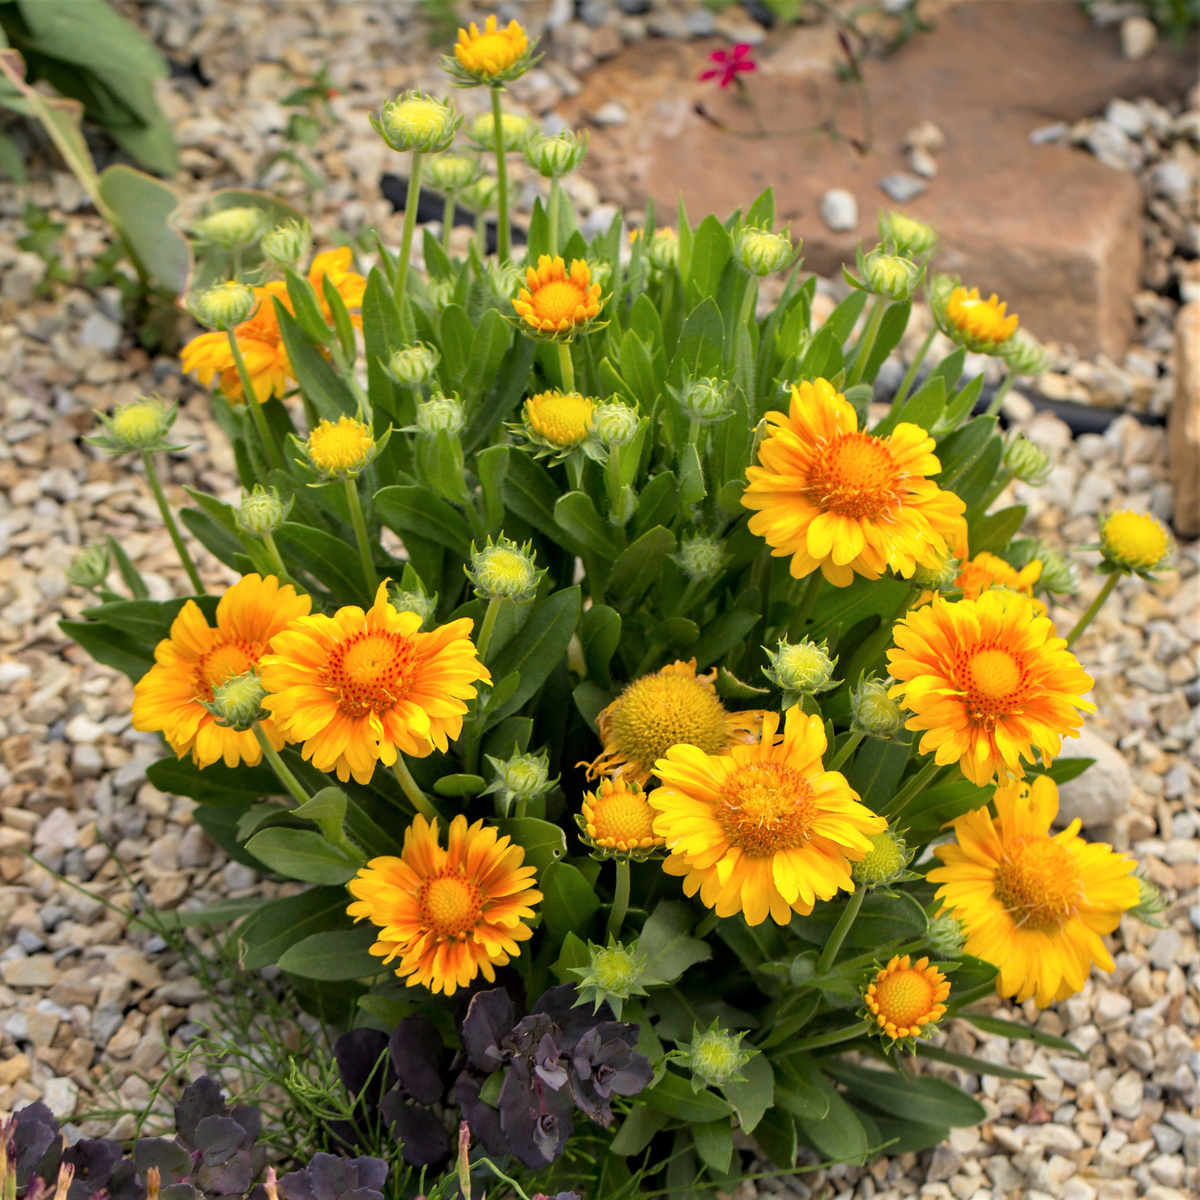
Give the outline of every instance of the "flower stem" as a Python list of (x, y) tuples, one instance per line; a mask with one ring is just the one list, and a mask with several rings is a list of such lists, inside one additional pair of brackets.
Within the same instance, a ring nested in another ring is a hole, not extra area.
[(409, 337), (408, 306), (406, 286), (420, 195), (420, 185), (423, 163), (423, 152), (415, 150), (411, 154), (411, 163), (406, 195), (402, 237), (394, 284), (395, 297), (402, 328)]
[(618, 938), (628, 909), (630, 890), (630, 870), (628, 860), (619, 857), (615, 862), (616, 872), (616, 885), (613, 904), (606, 930), (606, 938)]
[(280, 451), (271, 435), (247, 369), (234, 331), (231, 329), (226, 331), (235, 365), (243, 391), (243, 399), (263, 445), (264, 451), (272, 467), (281, 471), (286, 470)]
[(755, 316), (758, 293), (758, 284), (756, 276), (751, 275), (748, 279), (742, 302), (739, 327), (744, 327), (748, 329)]
[(846, 382), (847, 387), (853, 386), (861, 380), (865, 371), (882, 323), (883, 316), (888, 303), (884, 296), (876, 296), (865, 328), (857, 346), (854, 363)]
[(1082, 634), (1095, 617), (1114, 589), (1120, 578), (1121, 572), (1113, 572), (1090, 605), (1068, 634), (1066, 638), (1066, 646), (1070, 647)]
[(280, 583), (292, 582), (283, 561), (272, 533), (267, 532), (260, 535), (275, 570)]
[(454, 193), (448, 191), (445, 196), (443, 210), (442, 246), (449, 257), (451, 247), (451, 237), (454, 221), (456, 203)]
[(299, 805), (305, 804), (310, 798), (307, 792), (293, 773), (283, 762), (281, 757), (271, 744), (260, 723), (254, 722), (253, 731), (265, 757), (286, 789)]
[(845, 744), (837, 752), (826, 768), (827, 771), (835, 771), (841, 766), (862, 741), (865, 736), (863, 732), (856, 731), (851, 733)]
[(819, 568), (812, 573), (790, 622), (787, 631), (788, 641), (797, 642), (803, 635), (804, 627), (807, 623), (823, 581), (823, 574)]
[(558, 234), (559, 216), (561, 201), (561, 187), (557, 177), (551, 177), (550, 191), (547, 216), (549, 228), (549, 253), (552, 258), (558, 255)]
[(480, 662), (485, 662), (488, 647), (501, 606), (504, 602), (501, 597), (493, 596), (489, 600), (481, 625), (479, 636), (476, 642), (476, 648), (477, 656)]
[(510, 232), (508, 212), (508, 196), (507, 167), (502, 124), (502, 113), (500, 99), (501, 86), (492, 85), (491, 91), (496, 161), (497, 159), (497, 197), (498, 211), (497, 252), (498, 262), (505, 263), (510, 259)]
[(927, 355), (938, 330), (936, 324), (933, 324), (911, 365), (904, 376), (900, 386), (893, 399), (892, 405), (893, 411), (897, 411), (907, 397), (915, 381), (919, 369)]
[(168, 532), (196, 595), (204, 595), (205, 591), (197, 570), (186, 548), (160, 483), (151, 451), (143, 451), (142, 458), (147, 478)]
[(418, 812), (429, 820), (439, 819), (440, 815), (417, 784), (408, 768), (402, 753), (397, 752), (397, 757), (393, 767), (393, 771), (405, 794)]
[(349, 477), (344, 480), (347, 499), (359, 552), (370, 596), (372, 600), (378, 588), (378, 578), (373, 561), (370, 543), (355, 478)]
[(925, 787), (941, 767), (932, 756), (928, 761), (891, 800), (883, 809), (883, 815), (887, 816), (894, 821), (913, 798)]
[(711, 910), (701, 921), (694, 930), (692, 936), (703, 939), (715, 928), (720, 918), (715, 910)]
[(1016, 375), (1010, 371), (1003, 380), (988, 405), (985, 415), (993, 416), (999, 413), (1004, 400), (1015, 381)]
[(571, 349), (569, 341), (557, 343), (562, 383), (564, 393), (575, 393), (575, 374)]
[(861, 909), (866, 892), (865, 886), (859, 885), (852, 894), (818, 960), (816, 965), (815, 974), (819, 978), (827, 973)]

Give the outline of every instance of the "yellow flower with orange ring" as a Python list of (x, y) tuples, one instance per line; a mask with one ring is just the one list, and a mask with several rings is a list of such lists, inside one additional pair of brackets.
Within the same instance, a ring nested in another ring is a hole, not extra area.
[(650, 805), (641, 786), (619, 777), (615, 779), (603, 778), (598, 791), (586, 793), (576, 820), (586, 841), (596, 852), (596, 857), (623, 857), (642, 861), (665, 844), (665, 839), (653, 829), (656, 812)]
[(585, 260), (573, 259), (569, 272), (562, 256), (540, 255), (537, 267), (527, 267), (526, 283), (512, 303), (526, 334), (556, 340), (567, 340), (586, 329), (598, 316), (603, 303), (600, 284), (592, 282), (591, 269)]
[(893, 957), (883, 969), (879, 970), (864, 992), (864, 1001), (872, 1022), (888, 1037), (895, 1040), (921, 1037), (946, 1013), (945, 1001), (950, 991), (950, 984), (939, 969), (929, 966), (929, 959), (925, 957), (910, 965), (910, 955)]

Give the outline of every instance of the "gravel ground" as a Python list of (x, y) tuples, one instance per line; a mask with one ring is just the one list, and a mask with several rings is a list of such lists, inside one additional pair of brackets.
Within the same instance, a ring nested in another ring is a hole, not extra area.
[[(205, 1019), (204, 990), (162, 939), (128, 921), (135, 886), (159, 909), (200, 907), (221, 898), (281, 894), (278, 886), (225, 859), (190, 818), (191, 801), (163, 794), (145, 781), (145, 765), (161, 754), (157, 738), (130, 729), (131, 686), (61, 637), (56, 623), (88, 605), (64, 574), (77, 549), (110, 534), (119, 539), (159, 599), (188, 591), (137, 462), (105, 457), (80, 442), (101, 409), (155, 390), (181, 403), (175, 439), (189, 445), (165, 461), (164, 481), (177, 504), (186, 485), (237, 498), (232, 456), (212, 421), (207, 400), (167, 357), (151, 360), (121, 329), (116, 295), (59, 285), (49, 300), (38, 297), (44, 261), (18, 248), (24, 203), (31, 199), (67, 227), (57, 250), (69, 274), (85, 268), (108, 241), (68, 175), (37, 171), (28, 190), (0, 186), (0, 920), (0, 1111), (42, 1098), (73, 1131), (128, 1137), (134, 1120), (88, 1117), (89, 1111), (139, 1107)], [(1084, 818), (1089, 834), (1133, 852), (1171, 902), (1163, 932), (1126, 920), (1111, 940), (1118, 971), (1091, 979), (1084, 993), (1039, 1015), (1030, 1003), (1023, 1015), (1048, 1032), (1068, 1035), (1088, 1059), (1067, 1059), (1023, 1041), (987, 1038), (956, 1021), (943, 1034), (948, 1048), (1039, 1073), (1034, 1084), (949, 1072), (984, 1102), (990, 1118), (979, 1130), (959, 1130), (937, 1151), (741, 1185), (737, 1200), (773, 1193), (845, 1200), (918, 1194), (934, 1199), (1174, 1200), (1200, 1191), (1200, 956), (1200, 727), (1194, 707), (1200, 699), (1200, 546), (1183, 546), (1161, 585), (1125, 581), (1078, 647), (1101, 709), (1074, 752), (1101, 759), (1099, 766), (1063, 790), (1064, 808)], [(421, 29), (405, 27), (394, 4), (263, 5), (171, 0), (135, 10), (174, 59), (200, 68), (164, 84), (163, 99), (181, 135), (188, 188), (271, 183), (303, 202), (303, 181), (270, 164), (287, 122), (280, 98), (326, 61), (336, 87), (332, 121), (307, 159), (327, 180), (311, 212), (327, 240), (375, 224), (394, 242), (399, 225), (377, 188), (383, 169), (405, 173), (367, 130), (366, 113), (390, 91), (433, 79)], [(1072, 439), (1066, 426), (1012, 394), (1005, 409), (1056, 461), (1047, 486), (1012, 498), (1031, 504), (1027, 529), (1066, 550), (1093, 540), (1099, 510), (1125, 504), (1170, 516), (1163, 430), (1120, 417), (1105, 434)], [(1173, 306), (1153, 295), (1161, 388)], [(1076, 552), (1087, 583), (1075, 606), (1052, 614), (1064, 628), (1095, 591), (1088, 552)], [(195, 543), (191, 547), (211, 591), (230, 581), (227, 570)], [(570, 91), (571, 67), (556, 59), (543, 69), (561, 95)], [(585, 213), (604, 206), (586, 179), (573, 185)], [(93, 895), (62, 885), (25, 856), (30, 851)], [(515, 8), (544, 21), (556, 4)], [(922, 314), (917, 315), (902, 355), (920, 341)], [(545, 95), (528, 97), (534, 111), (548, 111), (549, 84)], [(1022, 1015), (996, 1002), (999, 1015)]]

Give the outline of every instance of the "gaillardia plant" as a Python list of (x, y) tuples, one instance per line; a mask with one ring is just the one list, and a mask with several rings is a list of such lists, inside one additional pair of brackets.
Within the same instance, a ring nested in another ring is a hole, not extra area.
[[(153, 399), (117, 409), (96, 439), (102, 451), (141, 458), (188, 574), (187, 595), (156, 601), (115, 544), (87, 549), (69, 577), (93, 599), (63, 631), (134, 682), (133, 726), (164, 741), (146, 776), (160, 790), (195, 800), (194, 818), (232, 858), (303, 886), (262, 903), (231, 930), (243, 961), (279, 968), (322, 1020), (345, 1029), (337, 1054), (355, 1114), (327, 1148), (346, 1150), (372, 1121), (395, 1134), (432, 1197), (459, 1187), (457, 1171), (504, 1171), (514, 1195), (737, 1194), (753, 1142), (784, 1173), (804, 1146), (820, 1159), (863, 1164), (886, 1146), (915, 1152), (986, 1116), (979, 1100), (929, 1072), (951, 1019), (979, 1020), (990, 1034), (1025, 1032), (969, 1007), (985, 997), (1053, 1004), (1113, 964), (1108, 937), (1124, 913), (1156, 920), (1129, 858), (1053, 825), (1061, 745), (1093, 710), (1090, 679), (1071, 648), (1119, 579), (1154, 579), (1171, 561), (1168, 531), (1146, 513), (1114, 512), (1101, 521), (1099, 580), (1030, 535), (1006, 485), (1037, 486), (1048, 473), (1044, 454), (1002, 434), (968, 352), (991, 354), (1009, 373), (1037, 365), (1002, 302), (924, 270), (937, 234), (902, 214), (886, 215), (851, 293), (814, 328), (815, 277), (805, 275), (769, 191), (727, 221), (647, 214), (632, 240), (621, 218), (585, 236), (559, 178), (580, 166), (587, 140), (568, 135), (524, 141), (523, 154), (546, 182), (514, 258), (504, 157), (518, 147), (499, 97), (536, 59), (526, 31), (494, 20), (465, 28), (444, 64), (455, 86), (488, 88), (493, 105), (477, 131), (495, 177), (461, 152), (456, 112), (437, 96), (406, 92), (376, 115), (382, 138), (450, 197), (499, 214), (498, 253), (428, 231), (415, 256), (415, 191), (400, 244), (360, 267), (349, 247), (310, 254), (307, 226), (247, 222), (206, 310), (211, 328), (185, 346), (182, 365), (207, 386), (239, 476), (241, 502), (196, 491), (176, 515), (153, 473), (170, 444), (171, 407)], [(953, 352), (931, 364), (932, 333), (893, 397), (876, 388), (922, 285)], [(1074, 630), (1059, 630), (1052, 598), (1081, 586), (1096, 598)], [(371, 1159), (329, 1196), (375, 1197)], [(961, 1071), (988, 1073), (988, 1061), (952, 1056)]]

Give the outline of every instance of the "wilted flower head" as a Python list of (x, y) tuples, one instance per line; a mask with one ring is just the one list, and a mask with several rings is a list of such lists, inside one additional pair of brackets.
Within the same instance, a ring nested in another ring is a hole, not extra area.
[(769, 666), (763, 668), (763, 673), (788, 697), (811, 695), (834, 686), (833, 673), (838, 658), (828, 657), (826, 641), (815, 643), (804, 637), (799, 643), (791, 644), (785, 639), (780, 639), (777, 650), (773, 652), (768, 650)]
[(432, 437), (444, 431), (452, 436), (459, 434), (464, 427), (465, 419), (461, 403), (457, 400), (440, 394), (417, 404), (415, 431), (423, 436)]
[(691, 1046), (684, 1046), (680, 1059), (691, 1069), (693, 1091), (699, 1091), (708, 1086), (720, 1087), (732, 1082), (745, 1081), (740, 1070), (757, 1051), (742, 1049), (741, 1043), (746, 1033), (729, 1033), (719, 1027), (717, 1018), (708, 1029), (702, 1032), (698, 1026), (694, 1026)]
[(269, 260), (283, 266), (292, 266), (307, 256), (312, 245), (313, 233), (311, 225), (305, 220), (290, 220), (273, 228), (263, 235), (260, 246), (264, 256)]
[(72, 561), (66, 572), (68, 581), (76, 586), (91, 589), (102, 586), (109, 572), (110, 558), (108, 547), (102, 543), (95, 543), (82, 550)]
[(593, 431), (606, 448), (610, 448), (624, 446), (636, 436), (639, 425), (639, 416), (636, 410), (620, 401), (610, 401), (599, 405), (594, 408), (591, 419)]
[(879, 236), (885, 246), (889, 245), (899, 254), (918, 257), (930, 253), (936, 246), (938, 239), (936, 231), (926, 223), (893, 210), (880, 212), (878, 224)]
[(588, 140), (586, 132), (580, 136), (567, 128), (551, 136), (538, 135), (531, 136), (524, 145), (524, 155), (529, 166), (545, 178), (561, 178), (574, 172), (582, 163), (586, 155)]
[(898, 254), (887, 253), (883, 247), (877, 247), (865, 256), (860, 263), (864, 287), (873, 294), (895, 301), (907, 300), (913, 293), (923, 276), (923, 269), (908, 258)]
[(446, 194), (457, 193), (474, 183), (481, 173), (482, 168), (478, 159), (470, 155), (445, 152), (432, 157), (424, 166), (423, 180), (432, 188)]
[(606, 1000), (616, 1017), (620, 1018), (624, 1003), (633, 995), (647, 995), (643, 982), (659, 982), (645, 978), (646, 955), (638, 955), (636, 940), (626, 947), (610, 935), (607, 947), (588, 942), (589, 966), (569, 969), (580, 978), (577, 1007), (591, 1002), (595, 1013)]
[(722, 570), (729, 557), (728, 552), (720, 539), (697, 533), (695, 536), (682, 542), (677, 553), (671, 556), (673, 560), (691, 580), (702, 581), (716, 577)]
[(787, 229), (777, 234), (766, 229), (744, 224), (734, 234), (734, 253), (739, 263), (752, 274), (763, 277), (784, 268), (792, 260), (793, 250), (790, 234)]
[(437, 153), (449, 147), (463, 119), (451, 102), (438, 100), (418, 90), (409, 90), (393, 101), (384, 103), (379, 119), (371, 118), (372, 125), (391, 149), (398, 151), (418, 151), (426, 153)]
[[(521, 151), (536, 129), (530, 119), (517, 113), (505, 112), (501, 114), (501, 141), (505, 153)], [(494, 150), (496, 143), (495, 121), (493, 113), (485, 111), (473, 118), (467, 128), (467, 135), (473, 146), (482, 151)]]
[(440, 352), (435, 346), (422, 342), (416, 342), (393, 353), (387, 362), (386, 372), (395, 382), (408, 387), (415, 387), (427, 382), (433, 378), (440, 361)]
[(251, 671), (224, 681), (213, 688), (213, 700), (204, 704), (216, 719), (216, 724), (240, 732), (250, 729), (256, 721), (268, 719), (269, 715), (263, 710), (261, 702), (267, 693), (257, 672)]
[(549, 777), (548, 752), (544, 751), (538, 754), (518, 753), (505, 760), (486, 755), (487, 760), (496, 772), (496, 779), (485, 789), (483, 794), (497, 793), (497, 809), (507, 815), (514, 802), (527, 802), (551, 790), (558, 781)]
[(891, 830), (884, 830), (878, 833), (865, 835), (873, 847), (862, 860), (851, 864), (851, 875), (856, 884), (869, 888), (886, 887), (895, 882), (905, 873), (911, 856), (903, 839)]
[(235, 523), (242, 532), (255, 536), (273, 534), (285, 521), (295, 501), (290, 497), (285, 506), (282, 501), (277, 488), (256, 484), (250, 493), (243, 492), (242, 502), (235, 515)]
[(485, 546), (477, 551), (472, 543), (470, 566), (463, 568), (476, 589), (477, 595), (485, 599), (500, 599), (523, 605), (533, 599), (545, 570), (537, 570), (534, 560), (532, 542), (522, 546), (501, 535), (494, 544), (490, 536)]
[(891, 683), (887, 680), (872, 677), (862, 679), (851, 694), (852, 730), (885, 740), (896, 736), (902, 726), (903, 718), (898, 702), (890, 698), (888, 694)]
[(191, 298), (189, 308), (199, 322), (207, 327), (223, 330), (229, 330), (248, 320), (258, 307), (259, 298), (254, 289), (236, 281), (231, 280), (216, 285), (196, 294)]
[(681, 405), (689, 418), (706, 423), (722, 421), (732, 414), (732, 385), (727, 381), (710, 377), (701, 377), (687, 380), (679, 397)]
[(255, 242), (263, 233), (267, 220), (266, 214), (262, 209), (248, 206), (237, 206), (219, 210), (197, 222), (192, 231), (202, 240), (216, 244), (228, 250), (243, 248)]
[(1051, 472), (1052, 464), (1049, 455), (1039, 446), (1021, 434), (1017, 434), (1006, 442), (1003, 457), (1004, 464), (1017, 480), (1038, 487), (1045, 482)]

